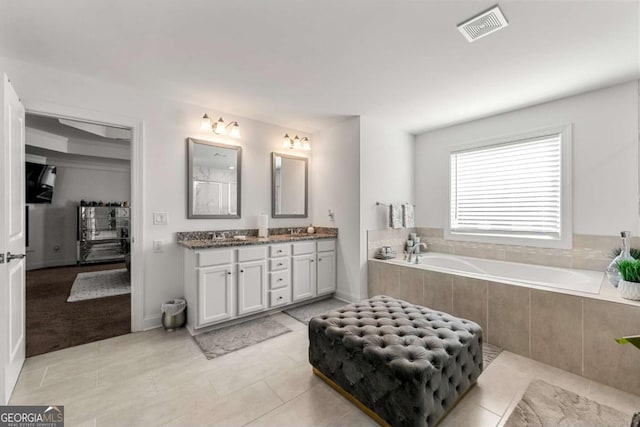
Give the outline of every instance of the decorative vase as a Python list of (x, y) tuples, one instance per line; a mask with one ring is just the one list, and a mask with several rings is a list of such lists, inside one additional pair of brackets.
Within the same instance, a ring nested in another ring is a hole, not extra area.
[(621, 234), (622, 242), (621, 251), (619, 255), (613, 259), (605, 271), (607, 277), (611, 283), (614, 287), (618, 287), (619, 283), (622, 279), (619, 272), (618, 267), (618, 262), (625, 259), (631, 260), (635, 259), (630, 255), (630, 248), (629, 244), (630, 232), (628, 231), (623, 231), (619, 234)]
[(640, 300), (640, 283), (636, 282), (631, 282), (624, 280), (620, 280), (618, 287), (621, 297), (631, 300)]

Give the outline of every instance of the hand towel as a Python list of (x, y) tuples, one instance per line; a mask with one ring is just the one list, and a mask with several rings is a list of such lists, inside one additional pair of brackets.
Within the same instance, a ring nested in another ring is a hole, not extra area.
[(415, 226), (414, 213), (414, 209), (413, 204), (407, 203), (406, 203), (402, 205), (402, 218), (403, 226), (406, 228), (412, 228)]
[(400, 204), (389, 204), (389, 227), (396, 229), (402, 227), (402, 208)]

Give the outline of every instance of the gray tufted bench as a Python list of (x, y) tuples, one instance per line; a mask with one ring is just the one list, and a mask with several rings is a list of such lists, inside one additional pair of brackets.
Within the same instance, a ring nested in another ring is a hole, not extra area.
[(316, 373), (339, 390), (347, 393), (349, 398), (366, 407), (378, 421), (393, 426), (434, 426), (475, 383), (483, 368), (482, 351), (482, 329), (476, 323), (386, 296), (377, 296), (360, 303), (350, 304), (314, 318), (309, 322), (309, 359)]

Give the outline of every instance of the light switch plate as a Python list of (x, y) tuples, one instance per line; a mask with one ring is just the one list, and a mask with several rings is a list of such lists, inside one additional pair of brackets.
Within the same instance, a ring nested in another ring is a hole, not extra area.
[(163, 241), (161, 240), (154, 240), (153, 243), (153, 252), (154, 252), (158, 253), (163, 252)]
[(167, 225), (168, 223), (168, 213), (166, 212), (154, 212), (153, 215), (153, 224), (156, 225)]

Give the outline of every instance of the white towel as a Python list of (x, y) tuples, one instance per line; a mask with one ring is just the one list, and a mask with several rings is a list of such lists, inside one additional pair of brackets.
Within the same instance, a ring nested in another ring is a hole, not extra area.
[(414, 213), (414, 209), (413, 204), (407, 203), (402, 205), (402, 210), (403, 216), (402, 220), (404, 228), (412, 228), (415, 226)]
[(402, 227), (402, 206), (399, 204), (389, 204), (389, 227), (396, 229)]

